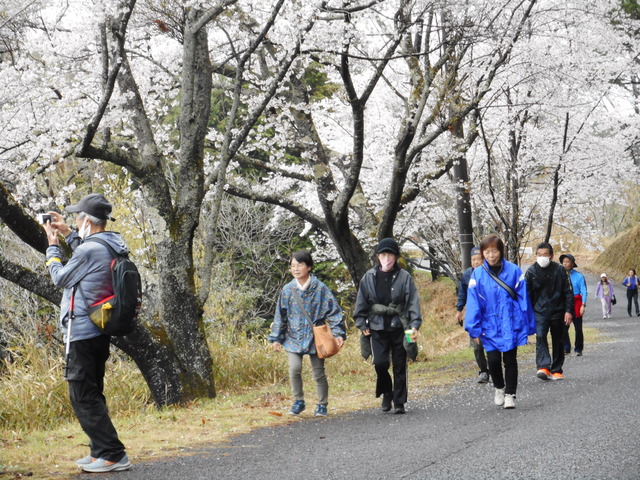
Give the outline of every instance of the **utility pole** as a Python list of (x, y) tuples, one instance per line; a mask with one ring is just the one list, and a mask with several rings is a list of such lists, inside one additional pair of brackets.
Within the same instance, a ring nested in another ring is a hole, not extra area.
[[(453, 171), (454, 180), (456, 184), (456, 197), (459, 232), (459, 240), (461, 255), (462, 272), (471, 266), (470, 254), (473, 246), (473, 230), (470, 199), (470, 188), (466, 156), (466, 149), (460, 145), (457, 147), (458, 156), (454, 164)], [(448, 127), (451, 135), (461, 144), (465, 141), (464, 135), (463, 120), (458, 116), (460, 98), (455, 93), (455, 86), (458, 80), (458, 72), (455, 66), (455, 49), (445, 66), (449, 77), (449, 87), (453, 95), (449, 102), (449, 112), (450, 122)], [(449, 31), (444, 28), (443, 37), (444, 48), (449, 47)], [(447, 19), (448, 15), (444, 12), (443, 19)]]
[[(459, 230), (459, 240), (461, 255), (461, 262), (463, 271), (471, 266), (470, 254), (474, 244), (473, 237), (473, 229), (470, 198), (470, 187), (467, 163), (465, 152), (461, 152), (453, 168), (454, 181), (456, 182), (457, 204), (457, 211)], [(462, 123), (461, 121), (457, 121), (449, 127), (453, 136), (459, 138), (464, 138)]]

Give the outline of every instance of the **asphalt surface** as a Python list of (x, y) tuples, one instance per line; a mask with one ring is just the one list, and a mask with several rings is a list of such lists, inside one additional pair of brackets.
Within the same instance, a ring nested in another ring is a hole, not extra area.
[[(585, 347), (583, 356), (568, 355), (564, 367), (566, 379), (561, 381), (543, 381), (535, 378), (535, 362), (532, 354), (519, 354), (519, 379), (516, 410), (505, 410), (493, 404), (493, 386), (477, 384), (473, 377), (444, 392), (438, 392), (427, 400), (409, 400), (406, 415), (386, 414), (373, 410), (309, 420), (273, 428), (265, 428), (234, 438), (227, 445), (201, 449), (189, 456), (133, 465), (129, 472), (102, 474), (100, 478), (153, 480), (172, 479), (400, 479), (640, 479), (640, 419), (637, 395), (640, 385), (640, 317), (628, 318), (626, 311), (626, 300), (622, 287), (617, 288), (618, 303), (614, 308), (612, 319), (602, 320), (600, 302), (594, 298), (596, 278), (588, 275), (589, 298), (584, 324), (602, 331), (604, 341)], [(96, 478), (79, 474), (78, 478)]]

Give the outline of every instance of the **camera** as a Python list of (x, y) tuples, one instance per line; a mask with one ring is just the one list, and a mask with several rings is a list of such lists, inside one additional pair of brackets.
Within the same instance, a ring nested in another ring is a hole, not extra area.
[(39, 213), (41, 214), (37, 214), (37, 218), (40, 224), (46, 224), (46, 222), (52, 222), (53, 220), (53, 218), (51, 214), (45, 213)]

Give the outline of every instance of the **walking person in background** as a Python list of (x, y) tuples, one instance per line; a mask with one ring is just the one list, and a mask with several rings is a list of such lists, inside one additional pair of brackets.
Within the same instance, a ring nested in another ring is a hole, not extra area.
[[(482, 254), (479, 247), (473, 247), (471, 251), (471, 267), (466, 270), (462, 275), (458, 292), (458, 297), (456, 307), (457, 312), (456, 316), (456, 320), (460, 326), (463, 326), (464, 315), (463, 310), (467, 302), (467, 295), (469, 282), (474, 269), (482, 264), (483, 261)], [(478, 378), (478, 383), (487, 383), (489, 380), (489, 374), (487, 361), (481, 337), (476, 340), (470, 337), (470, 345), (473, 347), (475, 359), (479, 369)]]
[[(537, 377), (543, 380), (562, 380), (564, 376), (563, 371), (564, 357), (564, 337), (565, 327), (571, 323), (574, 311), (574, 296), (569, 278), (563, 266), (553, 261), (553, 248), (548, 242), (542, 242), (537, 247), (537, 261), (526, 270), (525, 277), (527, 284), (527, 288), (536, 317), (536, 353)], [(548, 337), (551, 333), (552, 349), (552, 357), (549, 350)]]
[[(581, 356), (584, 344), (583, 325), (583, 316), (586, 306), (588, 296), (586, 282), (583, 274), (575, 270), (577, 267), (574, 256), (570, 254), (564, 254), (559, 257), (559, 260), (569, 275), (574, 295), (574, 315), (572, 323), (575, 330), (575, 338), (574, 351), (577, 356)], [(564, 350), (565, 354), (570, 354), (571, 350), (571, 344), (569, 332), (571, 325), (565, 325)]]
[[(83, 430), (89, 438), (90, 455), (75, 461), (85, 472), (98, 473), (129, 470), (131, 466), (124, 447), (110, 418), (103, 390), (106, 361), (109, 357), (110, 337), (102, 333), (89, 318), (87, 310), (89, 306), (113, 293), (111, 271), (112, 256), (109, 250), (99, 243), (85, 240), (90, 236), (103, 240), (119, 253), (128, 253), (127, 247), (118, 233), (106, 230), (107, 221), (111, 219), (112, 206), (102, 194), (93, 193), (82, 198), (78, 204), (65, 207), (67, 212), (77, 214), (76, 221), (77, 231), (70, 228), (59, 213), (50, 212), (54, 220), (45, 224), (49, 243), (46, 253), (48, 269), (54, 284), (65, 289), (60, 309), (60, 322), (65, 341), (69, 341), (69, 354), (66, 378), (68, 382), (70, 399), (76, 416)], [(62, 263), (63, 254), (59, 246), (59, 234), (63, 235), (74, 254), (66, 264)]]
[(603, 319), (607, 318), (611, 318), (612, 302), (613, 298), (615, 298), (615, 294), (613, 284), (608, 281), (606, 273), (602, 273), (600, 277), (600, 281), (596, 288), (595, 296), (601, 300), (602, 308)]
[(640, 317), (640, 309), (638, 303), (638, 290), (639, 280), (637, 275), (635, 269), (630, 269), (627, 278), (626, 276), (622, 283), (627, 289), (627, 302), (628, 300), (627, 308), (628, 316), (632, 318), (632, 300), (635, 306), (636, 315)]
[(313, 416), (327, 416), (328, 394), (328, 383), (325, 372), (324, 360), (318, 357), (314, 342), (313, 327), (302, 309), (304, 308), (314, 325), (327, 323), (341, 348), (346, 338), (346, 329), (342, 311), (337, 300), (327, 286), (311, 274), (314, 264), (310, 253), (305, 250), (299, 250), (292, 255), (290, 266), (293, 280), (284, 287), (279, 296), (274, 319), (268, 339), (272, 344), (274, 351), (278, 352), (283, 349), (288, 352), (289, 373), (294, 402), (288, 414), (299, 415), (306, 407), (304, 396), (302, 374), (302, 360), (305, 354), (309, 356), (313, 378), (316, 384), (317, 405)]
[(520, 268), (504, 258), (504, 242), (496, 235), (489, 235), (481, 242), (480, 249), (485, 260), (481, 267), (474, 269), (469, 284), (465, 320), (465, 329), (476, 343), (481, 339), (487, 352), (489, 370), (495, 388), (494, 403), (507, 409), (515, 408), (518, 376), (517, 347), (527, 345), (528, 337), (536, 332), (536, 324), (534, 314), (527, 291), (527, 286)]
[[(400, 256), (399, 246), (392, 237), (380, 240), (375, 250), (377, 265), (365, 273), (360, 283), (354, 313), (355, 326), (366, 336), (370, 336), (374, 367), (377, 375), (376, 388), (376, 397), (382, 396), (381, 408), (383, 412), (389, 412), (393, 401), (395, 414), (404, 414), (408, 391), (407, 382), (407, 353), (403, 343), (405, 332), (400, 315), (405, 316), (411, 331), (411, 339), (415, 342), (422, 320), (417, 289), (409, 272), (399, 266), (397, 261)], [(398, 311), (388, 314), (376, 314), (373, 310), (379, 311), (381, 306), (393, 307)], [(390, 360), (393, 366), (393, 381), (389, 373)]]

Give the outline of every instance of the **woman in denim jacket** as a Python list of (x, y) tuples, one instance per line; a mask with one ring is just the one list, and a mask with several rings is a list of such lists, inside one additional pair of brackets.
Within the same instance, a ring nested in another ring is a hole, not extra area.
[(314, 342), (313, 327), (300, 307), (295, 295), (296, 291), (301, 299), (304, 308), (315, 325), (327, 323), (341, 348), (346, 338), (346, 330), (341, 308), (337, 300), (327, 286), (312, 275), (313, 261), (310, 253), (304, 249), (294, 253), (291, 259), (291, 272), (294, 279), (283, 288), (278, 300), (274, 319), (268, 339), (276, 352), (283, 350), (288, 351), (289, 373), (294, 402), (289, 414), (298, 415), (306, 408), (304, 397), (302, 375), (302, 357), (309, 354), (313, 377), (316, 383), (318, 400), (314, 416), (327, 416), (328, 382), (325, 374), (324, 359), (318, 357)]

